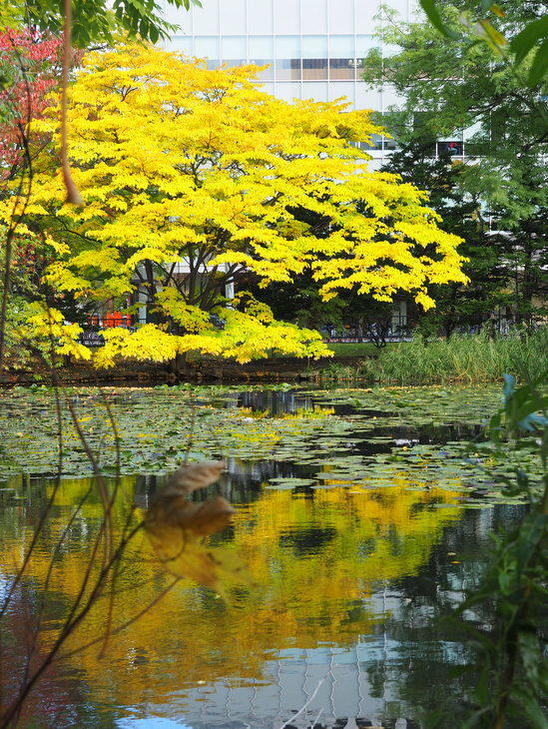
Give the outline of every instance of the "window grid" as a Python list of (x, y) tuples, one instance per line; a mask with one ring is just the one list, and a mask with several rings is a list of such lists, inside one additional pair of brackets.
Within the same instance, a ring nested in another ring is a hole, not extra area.
[[(363, 0), (351, 0), (352, 19), (348, 26), (352, 28), (351, 33), (332, 32), (330, 18), (339, 5), (339, 0), (327, 0), (323, 3), (321, 12), (325, 11), (325, 33), (310, 32), (303, 14), (303, 1), (297, 0), (299, 27), (293, 36), (281, 31), (276, 15), (282, 4), (274, 0), (269, 1), (265, 11), (269, 16), (268, 24), (271, 31), (263, 33), (250, 33), (250, 3), (254, 4), (255, 10), (260, 0), (243, 0), (243, 27), (238, 34), (223, 32), (223, 18), (221, 10), (221, 2), (215, 4), (215, 25), (218, 30), (208, 37), (215, 38), (220, 50), (219, 59), (207, 58), (208, 67), (213, 68), (219, 63), (232, 66), (242, 63), (253, 63), (261, 65), (271, 62), (271, 68), (258, 74), (258, 80), (267, 82), (275, 95), (286, 95), (290, 85), (301, 92), (293, 95), (302, 98), (314, 98), (316, 92), (320, 98), (325, 95), (323, 89), (327, 86), (327, 98), (331, 100), (345, 95), (353, 108), (371, 108), (382, 113), (391, 102), (385, 99), (385, 89), (379, 87), (375, 105), (366, 102), (375, 97), (374, 93), (365, 98), (360, 80), (360, 60), (373, 45), (371, 35), (374, 28), (371, 18), (378, 8), (370, 8), (371, 12), (364, 16)], [(204, 33), (196, 33), (197, 24), (195, 18), (197, 13), (207, 11), (207, 5), (202, 9), (193, 7), (189, 13), (181, 13), (179, 21), (181, 26), (189, 31), (186, 36), (178, 35), (167, 45), (181, 51), (176, 42), (184, 37), (190, 42), (189, 55), (195, 55), (195, 38), (204, 39)], [(223, 59), (222, 41), (243, 35), (244, 59)], [(322, 38), (327, 46), (326, 52), (320, 56), (303, 58), (303, 41), (307, 42), (313, 37)], [(283, 37), (297, 39), (301, 51), (298, 57), (284, 58), (279, 56), (277, 47)], [(274, 45), (274, 58), (264, 60), (251, 53), (250, 45), (256, 45), (259, 38), (264, 38)], [(418, 0), (390, 0), (400, 12), (402, 20), (410, 21), (418, 6)], [(349, 39), (353, 52), (345, 56), (340, 54), (343, 38)], [(383, 139), (380, 152), (383, 156), (386, 146)], [(383, 53), (383, 46), (380, 40), (378, 46)]]
[[(279, 80), (311, 81), (316, 80), (354, 81), (360, 79), (363, 56), (356, 56), (356, 36), (352, 41), (351, 55), (341, 56), (341, 50), (334, 48), (335, 44), (342, 36), (249, 36), (220, 34), (213, 36), (174, 36), (172, 41), (175, 48), (194, 56), (206, 58), (211, 69), (220, 64), (236, 65), (253, 62), (258, 65), (270, 64), (272, 68), (265, 72), (264, 78)], [(283, 55), (283, 46), (293, 45), (286, 42), (293, 39), (299, 42), (294, 47), (301, 50), (298, 55), (290, 57)], [(322, 45), (326, 50), (322, 53), (321, 47), (316, 54), (313, 49), (305, 52), (301, 49), (308, 39), (316, 40), (321, 39), (318, 45)], [(261, 56), (251, 50), (261, 47), (260, 41), (264, 41), (264, 47), (273, 48), (268, 55)], [(239, 43), (239, 52), (229, 52), (230, 45), (235, 49)]]

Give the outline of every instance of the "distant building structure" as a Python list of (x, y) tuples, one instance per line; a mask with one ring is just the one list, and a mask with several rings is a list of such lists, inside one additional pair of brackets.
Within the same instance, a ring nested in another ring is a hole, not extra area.
[[(189, 55), (206, 59), (211, 68), (251, 63), (270, 66), (258, 76), (265, 90), (277, 97), (289, 101), (295, 98), (329, 102), (346, 96), (353, 109), (370, 109), (381, 113), (397, 101), (397, 95), (389, 85), (370, 90), (361, 79), (362, 59), (374, 46), (388, 56), (393, 50), (374, 36), (380, 22), (378, 16), (381, 0), (206, 0), (201, 8), (194, 6), (188, 11), (165, 4), (166, 19), (181, 27), (165, 46)], [(375, 158), (381, 158), (396, 147), (396, 142), (391, 138), (378, 136), (373, 140), (374, 146), (363, 145)], [(412, 20), (419, 0), (390, 0), (389, 4), (405, 21)]]
[[(247, 64), (270, 65), (258, 76), (265, 90), (277, 97), (289, 101), (295, 98), (329, 102), (345, 96), (354, 109), (369, 109), (381, 114), (398, 103), (398, 96), (389, 83), (370, 89), (361, 79), (364, 56), (373, 48), (378, 48), (385, 57), (397, 50), (374, 35), (382, 26), (380, 7), (385, 4), (397, 12), (403, 22), (413, 21), (419, 14), (419, 0), (268, 0), (205, 0), (202, 7), (192, 6), (190, 11), (175, 8), (164, 1), (164, 11), (167, 20), (180, 27), (167, 44), (167, 48), (205, 59), (211, 68)], [(432, 144), (432, 157), (448, 152), (456, 158), (463, 158), (467, 133), (457, 132), (450, 138)], [(371, 164), (376, 167), (397, 147), (397, 140), (375, 134), (372, 147), (364, 143), (363, 147), (377, 161)], [(417, 110), (417, 121), (423, 110)]]

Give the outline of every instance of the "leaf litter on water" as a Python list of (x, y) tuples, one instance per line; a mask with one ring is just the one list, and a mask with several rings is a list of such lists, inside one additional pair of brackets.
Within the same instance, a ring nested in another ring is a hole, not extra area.
[[(405, 476), (413, 487), (426, 488), (438, 482), (466, 494), (481, 477), (482, 458), (496, 472), (511, 473), (517, 459), (510, 452), (496, 463), (479, 445), (475, 463), (463, 446), (496, 409), (501, 399), (497, 387), (413, 388), (383, 388), (320, 390), (292, 390), (286, 386), (270, 388), (186, 386), (160, 388), (106, 388), (104, 392), (119, 430), (121, 470), (123, 474), (162, 474), (177, 469), (190, 447), (194, 459), (235, 458), (245, 462), (273, 461), (303, 467), (306, 472), (277, 481), (271, 478), (269, 488), (300, 488), (330, 480), (338, 483), (390, 485)], [(17, 388), (3, 392), (3, 409), (0, 415), (0, 478), (5, 480), (23, 473), (31, 475), (55, 474), (58, 460), (53, 393), (46, 388)], [(71, 388), (64, 391), (78, 412), (82, 428), (105, 473), (114, 473), (115, 443), (101, 395), (95, 388)], [(89, 474), (89, 462), (70, 421), (68, 410), (63, 408), (64, 449), (64, 476)], [(278, 412), (269, 411), (265, 403), (254, 409), (245, 398), (255, 398), (259, 403), (263, 390), (271, 397), (295, 399), (294, 412), (280, 407)], [(519, 462), (534, 470), (536, 464), (528, 450), (519, 449)], [(483, 500), (492, 502), (498, 496), (489, 494)]]

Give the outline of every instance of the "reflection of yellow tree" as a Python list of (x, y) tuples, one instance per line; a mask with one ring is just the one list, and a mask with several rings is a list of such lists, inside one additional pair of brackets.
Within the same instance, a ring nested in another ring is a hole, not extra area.
[[(271, 651), (293, 645), (312, 648), (321, 642), (350, 643), (357, 635), (369, 632), (376, 619), (366, 600), (378, 581), (414, 574), (427, 560), (444, 527), (459, 517), (460, 509), (438, 509), (435, 504), (456, 504), (458, 494), (438, 489), (410, 492), (402, 481), (398, 486), (354, 492), (341, 487), (317, 490), (312, 496), (283, 490), (265, 492), (259, 500), (237, 510), (231, 534), (218, 536), (228, 553), (240, 553), (249, 566), (253, 584), (231, 589), (226, 600), (190, 583), (180, 583), (152, 609), (110, 641), (106, 660), (98, 660), (98, 646), (65, 659), (83, 669), (91, 686), (108, 686), (108, 691), (120, 705), (129, 705), (147, 695), (158, 701), (185, 685), (226, 676), (242, 679), (260, 676), (261, 665)], [(118, 584), (119, 593), (115, 605), (115, 626), (127, 621), (156, 596), (171, 579), (158, 566), (143, 536), (125, 560)], [(101, 506), (87, 499), (72, 534), (55, 560), (49, 586), (58, 609), (77, 594), (89, 555), (90, 533), (101, 518)], [(74, 505), (88, 491), (89, 480), (65, 481), (57, 494), (56, 507), (61, 515), (35, 554), (28, 575), (42, 585), (50, 565), (51, 550), (66, 517), (65, 507)], [(101, 600), (71, 639), (66, 654), (103, 632), (108, 600)], [(134, 478), (122, 478), (115, 516), (120, 525), (133, 491)], [(20, 540), (3, 546), (2, 563), (17, 564), (21, 557)], [(56, 630), (47, 630), (42, 640), (52, 642)]]
[[(294, 633), (300, 645), (313, 645), (317, 640), (338, 642), (365, 630), (371, 616), (364, 612), (359, 625), (349, 620), (349, 609), (355, 601), (369, 594), (372, 581), (388, 579), (414, 574), (426, 561), (444, 526), (458, 516), (459, 509), (437, 509), (435, 503), (455, 503), (458, 495), (436, 489), (420, 492), (406, 490), (404, 484), (397, 487), (354, 492), (341, 487), (317, 490), (312, 500), (304, 495), (296, 497), (287, 491), (271, 492), (235, 515), (235, 542), (244, 550), (254, 575), (260, 583), (269, 585), (270, 597), (267, 606), (297, 626)], [(316, 538), (323, 546), (315, 551), (312, 545)], [(278, 634), (286, 636), (283, 620)]]

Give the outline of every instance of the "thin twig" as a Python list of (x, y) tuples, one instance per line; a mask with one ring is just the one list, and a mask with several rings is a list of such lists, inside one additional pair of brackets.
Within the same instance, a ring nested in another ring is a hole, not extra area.
[(47, 519), (49, 515), (58, 491), (60, 484), (60, 477), (62, 465), (62, 424), (58, 391), (56, 388), (56, 409), (58, 425), (59, 453), (58, 472), (54, 488), (45, 508), (41, 514), (29, 546), (20, 567), (17, 572), (0, 609), (0, 619), (5, 615), (12, 597), (25, 572)]
[[(116, 459), (115, 474), (116, 472), (115, 484), (109, 506), (109, 518), (119, 490), (121, 470), (120, 437), (110, 405), (107, 400), (102, 388), (98, 388), (105, 407), (113, 435), (115, 444)], [(106, 625), (103, 644), (99, 653), (99, 658), (103, 657), (106, 650), (111, 630), (114, 606), (116, 582), (119, 574), (120, 561), (114, 566), (114, 573), (111, 580), (111, 587), (110, 591)], [(125, 528), (121, 539), (125, 538), (126, 528)], [(129, 526), (128, 519), (125, 524)], [(131, 515), (133, 510), (129, 510)]]
[(327, 672), (322, 679), (318, 683), (315, 689), (311, 695), (299, 710), (278, 729), (284, 729), (298, 717), (308, 706), (312, 702), (328, 674)]
[[(85, 602), (78, 611), (89, 576), (85, 576), (83, 584), (75, 600), (63, 627), (52, 647), (42, 662), (37, 668), (22, 690), (17, 698), (2, 717), (0, 729), (7, 729), (18, 712), (32, 689), (43, 673), (52, 663), (68, 638), (87, 615), (99, 597), (105, 581), (117, 560), (121, 559), (125, 549), (133, 537), (139, 532), (143, 525), (140, 523), (133, 528), (124, 541), (119, 544), (107, 565), (102, 568), (92, 589)], [(96, 552), (97, 539), (94, 548)], [(88, 573), (91, 568), (88, 564)], [(90, 564), (94, 561), (93, 556)]]
[[(32, 632), (32, 639), (27, 654), (23, 676), (21, 682), (21, 687), (24, 687), (28, 680), (32, 658), (36, 651), (43, 616), (45, 608), (45, 600), (54, 564), (54, 559), (60, 545), (58, 543), (50, 560), (46, 577), (41, 593), (40, 606), (37, 612), (37, 618), (36, 623)], [(63, 460), (62, 415), (59, 394), (57, 388), (55, 391), (55, 399), (58, 435), (58, 463), (55, 484), (46, 509), (43, 514), (42, 526), (48, 516), (60, 486), (61, 480)], [(64, 538), (64, 535), (72, 522), (72, 518), (61, 536), (61, 542)], [(19, 718), (19, 711), (14, 720), (14, 726), (16, 726)], [(41, 527), (35, 531), (35, 535), (40, 535), (42, 531)], [(29, 550), (29, 558), (33, 551)]]
[[(158, 594), (149, 604), (130, 619), (111, 630), (111, 635), (115, 635), (121, 632), (141, 618), (144, 615), (162, 599), (182, 578), (179, 577), (175, 577), (168, 587)], [(100, 636), (68, 652), (60, 654), (63, 659), (70, 658), (83, 651), (104, 640), (104, 636)]]
[(311, 729), (315, 729), (316, 725), (317, 724), (320, 717), (323, 712), (323, 708), (321, 708), (313, 722), (311, 726)]
[[(10, 284), (13, 241), (17, 228), (24, 216), (31, 195), (33, 174), (32, 169), (32, 160), (30, 155), (27, 134), (21, 123), (18, 128), (22, 143), (26, 162), (22, 169), (18, 186), (14, 199), (10, 220), (6, 234), (4, 264), (2, 300), (0, 307), (0, 366), (2, 366), (5, 352), (5, 342), (7, 311), (7, 305), (9, 294)], [(30, 86), (22, 58), (12, 38), (8, 35), (9, 40), (18, 62), (23, 78), (26, 90), (27, 111), (26, 128), (30, 125), (32, 115), (31, 94)], [(28, 176), (28, 184), (22, 204), (21, 199), (26, 176)], [(21, 207), (18, 213), (18, 206), (21, 202)]]
[(96, 457), (87, 441), (80, 424), (73, 404), (69, 398), (65, 398), (69, 409), (74, 427), (78, 435), (87, 456), (91, 464), (97, 484), (104, 511), (104, 529), (105, 535), (104, 564), (106, 564), (111, 554), (113, 539), (113, 530), (111, 516), (111, 511), (112, 501), (109, 497), (108, 490), (104, 476), (100, 468)]

